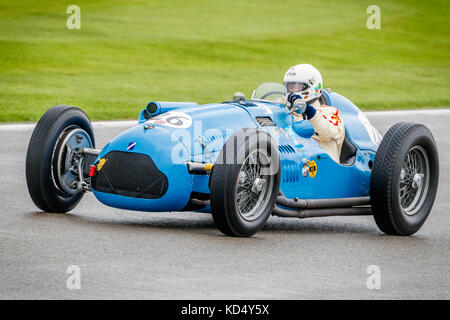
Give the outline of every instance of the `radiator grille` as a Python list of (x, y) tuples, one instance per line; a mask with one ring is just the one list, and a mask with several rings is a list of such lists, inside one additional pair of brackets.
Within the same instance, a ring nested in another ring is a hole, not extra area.
[(168, 180), (164, 173), (159, 170), (149, 156), (144, 154), (118, 151), (111, 151), (103, 157), (104, 162), (101, 168), (97, 165), (96, 173), (92, 180), (92, 188), (97, 191), (132, 197), (150, 199), (154, 199), (162, 197), (166, 193), (168, 186)]

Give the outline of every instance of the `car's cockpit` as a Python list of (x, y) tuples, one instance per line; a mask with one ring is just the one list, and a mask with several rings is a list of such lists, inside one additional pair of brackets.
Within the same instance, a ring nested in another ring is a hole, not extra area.
[[(261, 84), (254, 90), (251, 99), (252, 100), (270, 102), (280, 104), (286, 104), (285, 98), (287, 91), (286, 87), (283, 84), (274, 82), (266, 82)], [(340, 164), (345, 165), (351, 165), (354, 163), (357, 150), (356, 146), (352, 143), (348, 137), (347, 130), (346, 131), (344, 139), (341, 149), (340, 159)], [(331, 105), (329, 98), (327, 94), (323, 94), (319, 97), (319, 101), (321, 105)], [(294, 122), (293, 127), (294, 131), (301, 131), (297, 132), (302, 136), (305, 131), (303, 126), (298, 123)]]

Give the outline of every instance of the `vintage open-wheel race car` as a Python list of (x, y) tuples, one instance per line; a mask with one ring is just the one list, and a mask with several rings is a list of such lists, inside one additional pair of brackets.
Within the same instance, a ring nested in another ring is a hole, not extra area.
[(410, 235), (418, 231), (431, 211), (437, 190), (439, 175), (438, 153), (432, 133), (424, 125), (404, 122), (394, 124), (382, 137), (358, 108), (346, 98), (330, 90), (324, 90), (320, 103), (337, 107), (344, 121), (346, 134), (338, 163), (334, 161), (316, 141), (312, 124), (307, 120), (295, 122), (283, 99), (286, 93), (285, 86), (275, 83), (263, 83), (254, 92), (250, 100), (237, 93), (231, 101), (201, 105), (189, 102), (150, 102), (140, 114), (136, 125), (124, 131), (101, 149), (96, 149), (93, 128), (86, 114), (77, 107), (59, 105), (47, 110), (37, 124), (29, 143), (26, 160), (26, 176), (29, 193), (37, 207), (46, 212), (68, 212), (77, 205), (86, 191), (92, 191), (96, 198), (105, 205), (123, 209), (145, 211), (198, 211), (211, 212), (216, 226), (225, 234), (233, 236), (251, 236), (261, 229), (270, 215), (301, 218), (340, 215), (373, 215), (378, 226), (384, 233), (396, 235)]

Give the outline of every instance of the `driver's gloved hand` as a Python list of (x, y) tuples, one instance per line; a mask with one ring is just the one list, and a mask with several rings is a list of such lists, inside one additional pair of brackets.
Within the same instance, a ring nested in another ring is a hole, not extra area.
[(301, 96), (294, 93), (289, 93), (287, 97), (287, 100), (290, 104), (293, 111), (297, 113), (301, 114), (308, 120), (315, 116), (316, 110), (314, 107), (309, 104), (306, 103)]
[(293, 106), (295, 101), (298, 99), (302, 99), (301, 96), (291, 92), (292, 93), (289, 93), (287, 97), (287, 101)]
[(289, 93), (287, 97), (287, 102), (289, 103), (291, 111), (296, 113), (299, 114), (303, 114), (305, 111), (307, 107), (306, 103), (301, 96), (294, 93)]

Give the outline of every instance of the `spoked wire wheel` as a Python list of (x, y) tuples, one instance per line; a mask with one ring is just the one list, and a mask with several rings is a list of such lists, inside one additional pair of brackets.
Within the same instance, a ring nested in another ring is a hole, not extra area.
[(265, 150), (257, 149), (252, 152), (246, 159), (239, 173), (236, 188), (236, 206), (241, 217), (248, 221), (252, 221), (260, 217), (270, 198), (268, 194), (272, 191), (275, 175), (264, 175), (264, 169), (271, 165), (270, 164), (271, 159)]
[(220, 231), (227, 235), (234, 236), (252, 236), (261, 229), (269, 217), (275, 205), (276, 197), (279, 193), (281, 173), (279, 169), (280, 161), (277, 145), (267, 132), (253, 129), (240, 129), (227, 140), (213, 167), (210, 178), (210, 197), (213, 220)]
[(370, 199), (373, 216), (379, 228), (385, 233), (392, 235), (411, 235), (418, 231), (424, 223), (431, 211), (437, 192), (439, 176), (439, 161), (437, 147), (433, 136), (429, 129), (421, 124), (405, 122), (395, 123), (387, 132), (380, 143), (376, 153), (370, 179)]
[(428, 156), (426, 150), (420, 146), (415, 146), (410, 149), (406, 156), (401, 170), (399, 186), (399, 194), (400, 204), (405, 213), (410, 216), (416, 214), (423, 203), (426, 197), (428, 191), (430, 178), (430, 166)]

